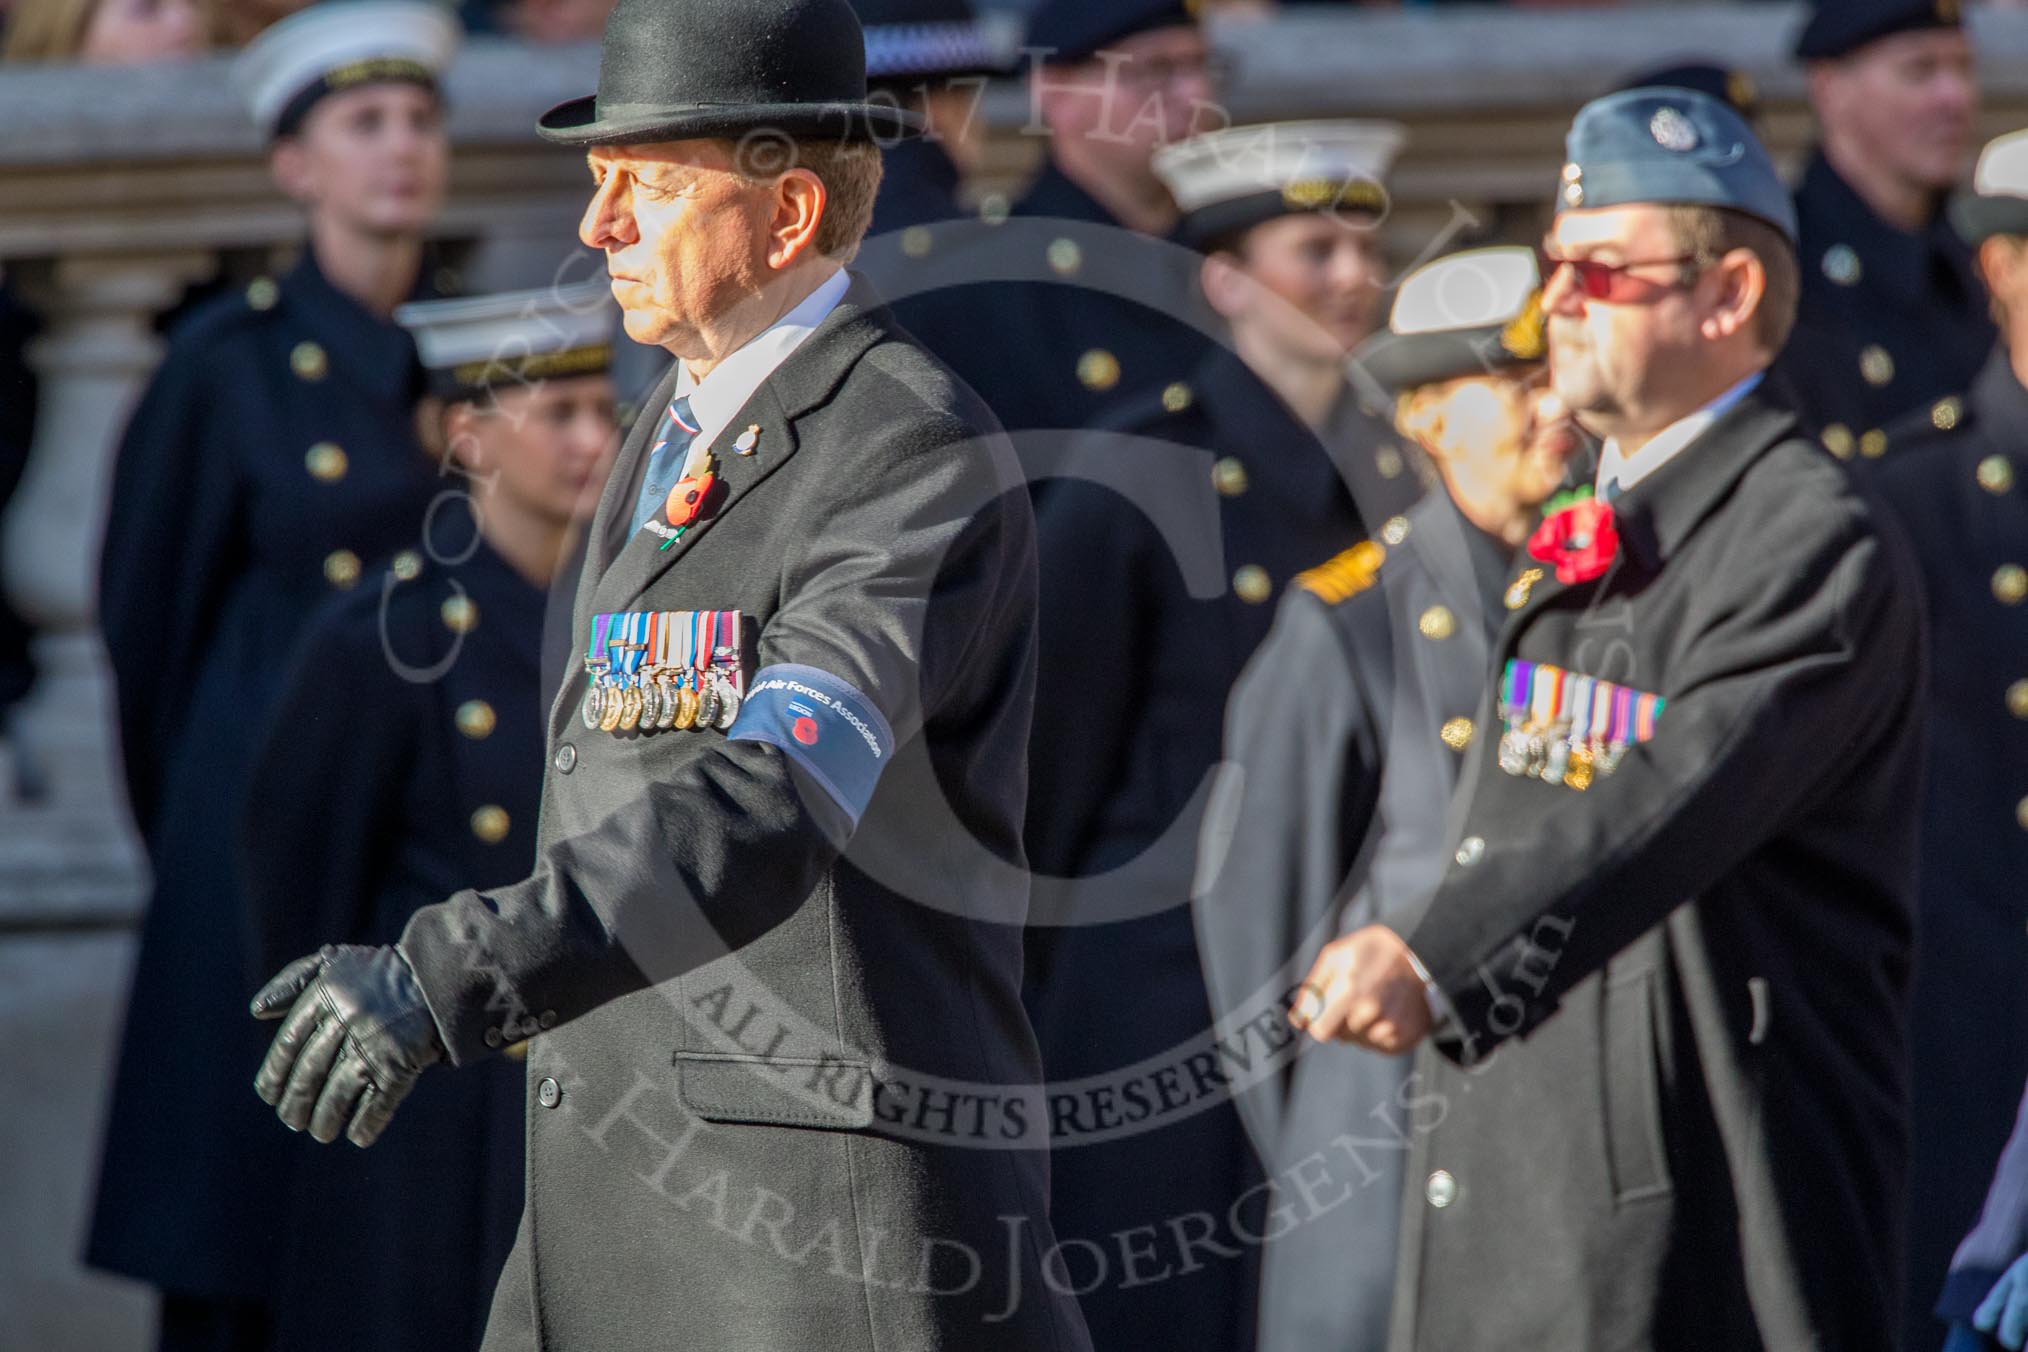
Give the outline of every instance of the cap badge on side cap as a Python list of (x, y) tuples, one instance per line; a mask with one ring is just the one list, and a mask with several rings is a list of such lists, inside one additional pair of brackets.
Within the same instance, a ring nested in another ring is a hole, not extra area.
[(1673, 152), (1686, 153), (1697, 149), (1701, 142), (1697, 128), (1679, 109), (1665, 105), (1653, 115), (1649, 124), (1650, 134), (1658, 145)]

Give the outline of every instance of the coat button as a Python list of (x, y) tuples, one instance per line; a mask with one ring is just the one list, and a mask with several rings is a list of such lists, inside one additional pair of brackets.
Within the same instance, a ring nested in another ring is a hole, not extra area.
[(1267, 572), (1257, 565), (1245, 565), (1236, 571), (1233, 580), (1233, 592), (1243, 601), (1249, 604), (1260, 604), (1270, 599), (1273, 589), (1272, 582)]
[(423, 558), (417, 550), (405, 549), (396, 554), (391, 561), (390, 570), (398, 580), (405, 582), (412, 581), (419, 577), (423, 569)]
[(1073, 277), (1081, 268), (1083, 260), (1080, 246), (1073, 239), (1059, 238), (1051, 242), (1046, 251), (1047, 260), (1051, 269), (1060, 276)]
[(1482, 837), (1470, 836), (1462, 841), (1455, 854), (1455, 862), (1462, 867), (1472, 867), (1482, 859), (1485, 849), (1485, 843)]
[(1454, 614), (1445, 605), (1435, 605), (1424, 611), (1418, 621), (1419, 632), (1426, 638), (1433, 641), (1444, 641), (1453, 636), (1456, 627)]
[(290, 360), (291, 367), (297, 376), (306, 381), (318, 381), (324, 377), (328, 369), (328, 361), (324, 349), (315, 342), (306, 340), (296, 345), (291, 351)]
[(248, 285), (245, 295), (249, 307), (257, 311), (265, 311), (273, 308), (279, 298), (279, 286), (271, 277), (262, 276), (256, 278)]
[(537, 1098), (541, 1107), (553, 1109), (561, 1102), (562, 1092), (558, 1081), (551, 1077), (545, 1077), (538, 1085)]
[(489, 1048), (498, 1048), (504, 1040), (501, 1030), (497, 1028), (489, 1028), (484, 1031), (483, 1040)]
[(316, 479), (323, 482), (334, 482), (344, 477), (349, 466), (349, 460), (345, 452), (335, 443), (327, 441), (317, 443), (310, 447), (305, 456), (306, 469)]
[(1398, 546), (1407, 538), (1411, 525), (1405, 516), (1394, 516), (1382, 526), (1381, 537), (1388, 546)]
[(1161, 400), (1164, 409), (1171, 414), (1180, 413), (1188, 409), (1194, 401), (1194, 393), (1188, 383), (1179, 381), (1169, 384), (1162, 393)]
[(497, 716), (491, 705), (483, 700), (470, 700), (459, 706), (455, 716), (456, 725), (461, 733), (469, 739), (480, 740), (490, 735), (496, 727)]
[(1214, 463), (1212, 479), (1215, 489), (1223, 497), (1239, 497), (1248, 490), (1249, 482), (1247, 472), (1243, 463), (1235, 457), (1225, 457)]
[(2004, 494), (2012, 488), (2013, 476), (2011, 464), (2005, 456), (1995, 455), (1981, 460), (1975, 472), (1976, 479), (1980, 486), (1988, 492), (1997, 495)]
[(475, 836), (485, 843), (496, 844), (506, 837), (510, 829), (509, 814), (499, 806), (490, 804), (481, 807), (471, 815), (471, 828)]
[(469, 596), (457, 595), (446, 599), (440, 608), (440, 617), (445, 626), (454, 633), (463, 634), (470, 632), (478, 623), (478, 608)]
[(934, 236), (928, 228), (919, 225), (909, 227), (902, 232), (900, 243), (904, 255), (913, 258), (926, 257), (932, 250), (934, 243)]
[(1443, 725), (1439, 736), (1446, 746), (1455, 751), (1462, 752), (1468, 747), (1475, 734), (1475, 725), (1470, 718), (1460, 716), (1449, 720)]
[(1112, 389), (1118, 382), (1121, 375), (1121, 367), (1116, 357), (1108, 351), (1096, 348), (1083, 353), (1077, 364), (1077, 377), (1087, 389), (1097, 392), (1102, 392)]
[(554, 1010), (545, 1010), (538, 1016), (538, 1028), (545, 1031), (553, 1027), (556, 1021), (556, 1014)]
[(1834, 423), (1826, 426), (1821, 433), (1821, 439), (1827, 450), (1839, 459), (1849, 460), (1854, 452), (1855, 444), (1853, 435), (1849, 428), (1842, 424)]
[(2028, 570), (2016, 564), (2007, 564), (1995, 571), (1991, 583), (1993, 594), (2001, 603), (2009, 606), (2018, 604), (2028, 597)]
[(323, 566), (324, 576), (331, 585), (340, 589), (349, 589), (358, 582), (363, 566), (358, 555), (350, 550), (340, 549), (326, 556)]
[(1445, 1170), (1439, 1169), (1432, 1173), (1426, 1182), (1425, 1191), (1426, 1199), (1433, 1208), (1442, 1209), (1447, 1207), (1455, 1201), (1458, 1193), (1458, 1185), (1453, 1175)]
[(570, 774), (577, 761), (577, 754), (573, 744), (565, 743), (558, 747), (553, 757), (553, 765), (560, 774)]
[(1876, 387), (1882, 387), (1892, 382), (1895, 375), (1895, 364), (1892, 357), (1884, 347), (1874, 344), (1863, 349), (1860, 355), (1859, 364), (1862, 377), (1867, 383)]
[(1888, 439), (1884, 431), (1876, 428), (1866, 432), (1859, 438), (1858, 451), (1861, 457), (1867, 459), (1878, 459), (1885, 455), (1889, 445)]
[(2017, 805), (2016, 812), (2017, 822), (2023, 830), (2028, 830), (2028, 797), (2024, 797)]

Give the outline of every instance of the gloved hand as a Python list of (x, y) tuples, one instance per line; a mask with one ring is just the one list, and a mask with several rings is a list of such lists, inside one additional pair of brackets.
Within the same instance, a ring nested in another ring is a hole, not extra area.
[(2022, 1255), (2006, 1270), (1973, 1314), (1972, 1321), (1975, 1328), (1994, 1337), (2005, 1347), (2019, 1352), (2028, 1338), (2028, 1255)]
[(254, 998), (251, 1012), (260, 1020), (286, 1016), (256, 1076), (255, 1089), (293, 1131), (308, 1127), (314, 1139), (328, 1144), (342, 1132), (359, 1148), (375, 1141), (424, 1069), (446, 1055), (437, 1028), (407, 961), (393, 947), (328, 946), (283, 968)]

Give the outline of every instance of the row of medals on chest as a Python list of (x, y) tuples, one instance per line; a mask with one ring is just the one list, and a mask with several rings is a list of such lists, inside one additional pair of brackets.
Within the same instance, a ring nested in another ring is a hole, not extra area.
[(727, 666), (736, 656), (730, 647), (715, 647), (710, 667), (648, 666), (630, 675), (610, 675), (607, 663), (587, 658), (586, 669), (594, 675), (580, 711), (584, 727), (616, 734), (625, 730), (646, 733), (670, 730), (729, 730), (738, 715), (741, 699)]

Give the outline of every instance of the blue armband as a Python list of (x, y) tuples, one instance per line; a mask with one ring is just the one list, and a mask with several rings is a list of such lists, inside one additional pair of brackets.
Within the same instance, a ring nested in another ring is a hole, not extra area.
[(738, 716), (726, 734), (727, 741), (752, 740), (772, 744), (820, 785), (857, 826), (894, 748), (893, 732), (873, 702), (849, 684), (815, 667), (782, 663), (761, 669), (750, 683)]

